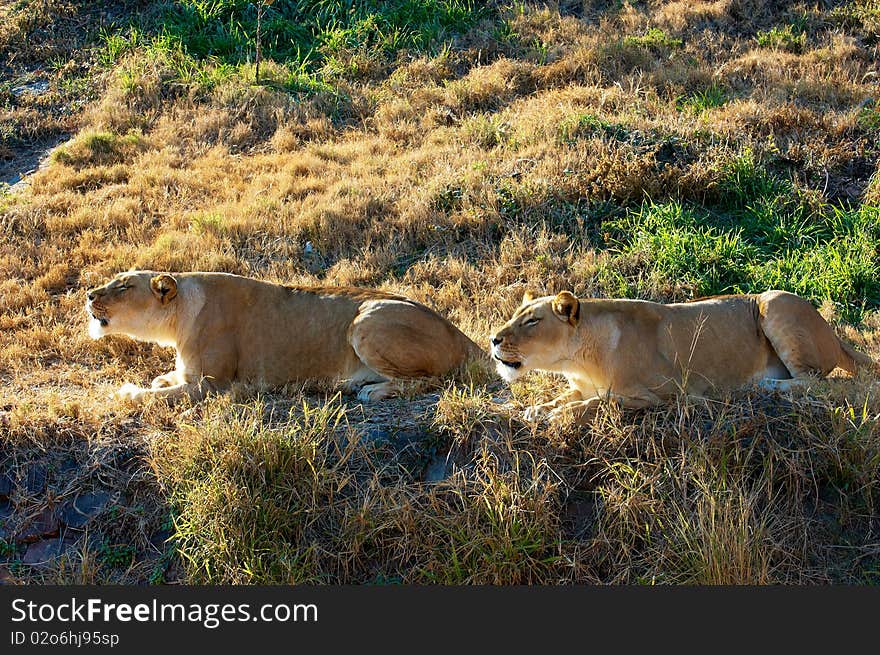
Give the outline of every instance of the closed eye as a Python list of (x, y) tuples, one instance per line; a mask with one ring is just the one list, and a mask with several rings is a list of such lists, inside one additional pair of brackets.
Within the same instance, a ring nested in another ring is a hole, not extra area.
[(537, 324), (540, 320), (540, 318), (534, 317), (532, 317), (523, 323), (523, 327), (528, 327)]

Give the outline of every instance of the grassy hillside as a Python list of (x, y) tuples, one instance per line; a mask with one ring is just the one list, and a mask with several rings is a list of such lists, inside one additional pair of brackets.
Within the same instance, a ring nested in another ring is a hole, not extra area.
[(522, 421), (522, 407), (550, 398), (563, 382), (535, 374), (508, 387), (489, 370), (473, 369), (455, 379), (413, 385), (406, 398), (366, 407), (331, 385), (278, 389), (241, 388), (195, 407), (129, 407), (109, 399), (123, 381), (143, 384), (172, 367), (172, 351), (115, 337), (93, 342), (86, 333), (85, 289), (127, 268), (229, 271), (288, 283), (370, 285), (405, 293), (444, 313), (480, 344), (514, 310), (525, 290), (675, 301), (711, 294), (786, 289), (808, 296), (849, 342), (880, 359), (880, 209), (878, 71), (880, 4), (874, 0), (817, 3), (757, 0), (523, 3), (434, 0), (276, 2), (264, 8), (260, 80), (255, 79), (256, 2), (11, 2), (0, 8), (0, 153), (8, 170), (69, 134), (26, 186), (0, 194), (0, 577), (23, 582), (428, 583), (845, 583), (878, 581), (880, 406), (874, 374), (833, 378), (792, 397), (749, 391), (706, 404), (688, 400), (646, 412), (605, 408), (590, 427), (531, 425)]

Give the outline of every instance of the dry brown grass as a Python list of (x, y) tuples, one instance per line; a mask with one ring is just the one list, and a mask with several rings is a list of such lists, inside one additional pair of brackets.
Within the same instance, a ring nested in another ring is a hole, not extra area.
[[(440, 310), (479, 343), (508, 315), (526, 289), (617, 295), (622, 277), (640, 294), (663, 300), (684, 298), (694, 290), (669, 277), (650, 278), (649, 262), (610, 250), (605, 221), (651, 198), (727, 207), (730, 169), (748, 151), (765, 170), (786, 179), (804, 207), (872, 203), (877, 200), (877, 120), (865, 99), (876, 98), (876, 53), (869, 21), (852, 19), (867, 3), (844, 3), (833, 12), (805, 3), (726, 0), (695, 3), (571, 3), (504, 13), (511, 38), (495, 38), (492, 25), (480, 25), (438, 56), (401, 59), (386, 76), (379, 71), (339, 83), (338, 93), (293, 98), (273, 85), (254, 87), (236, 73), (209, 92), (170, 83), (163, 63), (133, 54), (114, 70), (105, 93), (79, 116), (79, 131), (22, 193), (0, 197), (0, 468), (20, 473), (28, 462), (69, 452), (80, 463), (98, 448), (133, 448), (137, 481), (104, 478), (101, 489), (129, 490), (121, 509), (147, 508), (137, 521), (104, 516), (101, 539), (47, 573), (18, 565), (13, 575), (22, 580), (148, 580), (160, 563), (165, 577), (238, 583), (254, 581), (540, 583), (574, 582), (799, 583), (876, 580), (878, 559), (875, 503), (878, 471), (876, 382), (868, 377), (824, 383), (795, 401), (747, 395), (705, 407), (690, 404), (638, 413), (608, 411), (586, 430), (527, 427), (492, 398), (518, 407), (549, 395), (559, 381), (535, 376), (508, 391), (486, 371), (476, 388), (446, 387), (408, 429), (423, 437), (414, 445), (365, 442), (370, 426), (349, 398), (327, 404), (347, 417), (344, 430), (320, 423), (304, 438), (301, 415), (286, 416), (289, 402), (324, 406), (332, 392), (268, 392), (259, 403), (216, 400), (184, 419), (160, 405), (141, 410), (115, 406), (107, 397), (122, 381), (144, 383), (167, 368), (171, 352), (119, 338), (91, 341), (85, 333), (84, 289), (121, 269), (224, 270), (288, 283), (372, 285), (403, 292)], [(758, 45), (756, 33), (797, 19), (808, 27), (802, 52), (774, 51)], [(181, 569), (149, 544), (174, 506)], [(94, 551), (114, 536), (133, 539), (137, 550), (130, 568)], [(876, 316), (869, 313), (847, 335), (877, 358)], [(447, 477), (437, 484), (423, 480), (426, 465), (447, 459)], [(408, 407), (400, 403), (377, 423), (392, 434)], [(714, 85), (725, 93), (719, 105), (698, 100)], [(48, 500), (36, 493), (19, 505), (34, 513)]]

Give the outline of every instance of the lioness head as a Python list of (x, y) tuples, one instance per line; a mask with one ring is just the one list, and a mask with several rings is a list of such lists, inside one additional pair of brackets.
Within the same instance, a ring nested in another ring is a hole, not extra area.
[(521, 304), (510, 320), (491, 337), (491, 350), (499, 374), (509, 382), (532, 369), (551, 369), (568, 351), (567, 344), (578, 324), (580, 317), (580, 302), (571, 292), (563, 291), (557, 295), (534, 298), (527, 292)]
[(173, 341), (171, 333), (176, 309), (174, 305), (178, 294), (177, 280), (171, 274), (148, 271), (129, 271), (118, 275), (102, 286), (91, 289), (87, 292), (86, 310), (90, 317), (89, 333), (92, 338), (97, 339), (110, 334), (123, 334), (140, 339), (162, 342)]

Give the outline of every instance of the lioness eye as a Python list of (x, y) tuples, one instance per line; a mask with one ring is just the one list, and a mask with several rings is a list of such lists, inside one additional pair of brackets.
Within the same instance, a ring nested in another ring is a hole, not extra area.
[(540, 318), (533, 317), (523, 323), (523, 326), (527, 327), (533, 325), (534, 325), (539, 322)]

